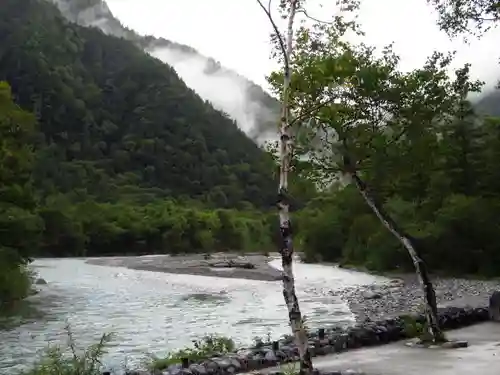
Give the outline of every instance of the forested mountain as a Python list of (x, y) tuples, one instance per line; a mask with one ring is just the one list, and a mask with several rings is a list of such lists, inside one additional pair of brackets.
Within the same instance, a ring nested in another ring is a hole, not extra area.
[(495, 90), (484, 94), (475, 104), (477, 111), (482, 114), (493, 116), (500, 116), (500, 90)]
[[(115, 18), (105, 1), (101, 0), (47, 0), (55, 3), (67, 19), (80, 25), (98, 28), (107, 34), (117, 36), (131, 41), (153, 55), (161, 58), (165, 62), (175, 67), (189, 64), (189, 69), (200, 70), (196, 73), (196, 77), (203, 77), (203, 80), (195, 80), (187, 83), (205, 99), (211, 101), (213, 105), (227, 113), (239, 123), (240, 128), (244, 129), (249, 136), (259, 141), (271, 136), (275, 136), (276, 123), (279, 116), (279, 103), (259, 86), (234, 71), (226, 68), (212, 58), (203, 55), (193, 48), (164, 38), (157, 38), (150, 36), (142, 36), (123, 26), (119, 20)], [(204, 85), (218, 86), (222, 82), (228, 81), (233, 84), (226, 89), (236, 91), (219, 97), (213, 90), (203, 90)], [(230, 95), (240, 98), (239, 101), (226, 100)]]
[(11, 85), (15, 101), (24, 109), (35, 113), (39, 121), (40, 136), (35, 171), (35, 183), (43, 195), (80, 191), (102, 200), (113, 201), (122, 195), (148, 191), (153, 196), (185, 196), (206, 201), (218, 206), (237, 206), (244, 200), (258, 206), (265, 206), (272, 203), (275, 187), (269, 162), (262, 151), (228, 118), (198, 97), (178, 76), (172, 68), (142, 51), (129, 41), (103, 34), (100, 30), (78, 26), (65, 20), (55, 6), (46, 2), (34, 0), (3, 0), (0, 15), (0, 80), (5, 80)]
[[(202, 55), (194, 48), (163, 38), (157, 38), (150, 36), (142, 36), (131, 30), (124, 27), (121, 23), (112, 13), (105, 1), (101, 0), (46, 0), (56, 3), (66, 18), (81, 25), (99, 28), (105, 33), (124, 38), (133, 42), (151, 54), (166, 57), (163, 53), (155, 53), (163, 49), (168, 50), (172, 61), (163, 61), (171, 64), (183, 60), (196, 60), (204, 65), (202, 74), (208, 77), (223, 77), (232, 81), (244, 92), (245, 98), (244, 103), (239, 103), (235, 106), (228, 105), (227, 100), (217, 101), (217, 94), (205, 99), (211, 99), (216, 106), (232, 116), (232, 118), (244, 122), (245, 118), (251, 118), (251, 129), (245, 129), (248, 135), (258, 141), (275, 136), (276, 122), (279, 115), (279, 103), (259, 86), (231, 70), (226, 68), (212, 58)], [(483, 94), (476, 105), (479, 113), (500, 116), (500, 95), (497, 90)]]

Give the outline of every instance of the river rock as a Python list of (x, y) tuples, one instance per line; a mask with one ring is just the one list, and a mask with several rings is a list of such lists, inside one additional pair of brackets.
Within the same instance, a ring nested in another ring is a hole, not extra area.
[(500, 321), (500, 291), (494, 291), (491, 295), (489, 299), (489, 315), (491, 320), (494, 321)]
[(379, 299), (383, 296), (382, 295), (380, 292), (374, 291), (366, 291), (364, 292), (363, 293), (363, 298), (366, 299)]
[(42, 278), (37, 278), (35, 282), (36, 285), (46, 285), (47, 283), (47, 281)]
[(207, 370), (203, 365), (199, 364), (193, 364), (189, 366), (189, 369), (193, 374), (198, 375), (205, 375), (207, 374)]
[(401, 279), (391, 279), (389, 283), (389, 287), (394, 288), (400, 287), (404, 286), (404, 281)]
[(264, 358), (266, 362), (271, 364), (275, 364), (278, 362), (278, 358), (275, 353), (271, 350), (267, 350), (265, 353)]
[[(240, 349), (235, 353), (213, 357), (200, 362), (191, 364), (188, 368), (184, 368), (179, 364), (169, 366), (161, 375), (230, 375), (242, 372), (260, 373), (263, 368), (298, 360), (298, 349), (294, 343), (286, 343), (282, 339), (279, 343), (279, 350), (273, 350), (266, 346), (257, 348)], [(367, 346), (377, 345), (407, 338), (405, 327), (407, 315), (377, 320), (369, 320), (365, 323), (360, 323), (346, 329), (341, 328), (326, 330), (324, 339), (310, 338), (309, 347), (312, 355), (322, 355)], [(487, 307), (450, 307), (438, 308), (438, 317), (443, 329), (456, 328), (488, 320), (489, 316)], [(349, 374), (364, 374), (354, 370), (346, 371), (320, 371), (318, 375)], [(411, 316), (415, 321), (424, 322), (425, 318), (424, 314), (418, 313)]]

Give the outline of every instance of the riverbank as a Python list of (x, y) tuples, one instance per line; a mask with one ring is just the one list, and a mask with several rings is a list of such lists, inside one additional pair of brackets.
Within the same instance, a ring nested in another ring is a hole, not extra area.
[[(220, 355), (214, 355), (203, 358), (197, 358), (192, 361), (188, 357), (180, 358), (175, 361), (164, 361), (164, 366), (156, 367), (152, 372), (127, 372), (137, 374), (150, 375), (160, 372), (164, 375), (195, 374), (193, 375), (246, 373), (261, 374), (271, 373), (263, 369), (289, 364), (299, 359), (299, 353), (292, 337), (290, 336), (274, 342), (248, 348), (244, 348)], [(343, 329), (338, 327), (329, 329), (322, 329), (315, 332), (309, 332), (309, 349), (312, 357), (338, 358), (331, 355), (357, 349), (373, 346), (377, 346), (414, 337), (420, 333), (409, 328), (409, 323), (406, 317), (397, 317), (374, 322), (367, 322)], [(469, 326), (488, 321), (488, 309), (464, 307), (465, 308), (448, 307), (439, 310), (439, 318), (441, 327), (446, 330)], [(336, 367), (329, 374), (363, 374), (366, 373)], [(426, 319), (422, 314), (413, 315), (414, 321), (421, 323)], [(284, 375), (291, 372), (280, 366), (274, 374)], [(455, 347), (451, 341), (450, 345), (443, 344), (443, 349)], [(481, 340), (480, 333), (474, 336), (475, 341)], [(111, 369), (103, 374), (110, 375), (114, 373)], [(433, 350), (416, 348), (411, 350)], [(369, 360), (365, 367), (369, 370)]]
[(87, 259), (87, 263), (95, 265), (130, 268), (130, 269), (179, 274), (196, 275), (217, 277), (267, 281), (279, 281), (282, 277), (282, 273), (268, 264), (271, 258), (260, 254), (247, 254), (243, 255), (228, 253), (215, 253), (208, 256), (202, 254), (184, 255), (175, 256), (164, 255), (129, 256), (115, 257), (95, 258)]
[[(415, 274), (399, 274), (397, 278), (393, 278), (389, 282), (377, 285), (368, 285), (361, 287), (351, 288), (337, 292), (346, 302), (358, 321), (383, 319), (404, 314), (422, 313), (423, 309), (423, 291)], [(477, 307), (488, 306), (488, 299), (494, 291), (500, 290), (500, 280), (476, 280), (461, 278), (453, 278), (433, 277), (432, 281), (435, 289), (438, 307), (444, 307), (452, 305), (456, 307), (469, 306)]]

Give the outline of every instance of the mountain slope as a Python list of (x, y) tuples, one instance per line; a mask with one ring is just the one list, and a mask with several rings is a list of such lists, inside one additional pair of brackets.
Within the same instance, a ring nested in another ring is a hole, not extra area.
[(493, 116), (500, 116), (500, 90), (496, 90), (485, 94), (481, 97), (479, 99), (475, 104), (475, 108), (479, 113), (488, 115)]
[[(268, 162), (260, 149), (238, 129), (234, 122), (202, 100), (184, 84), (173, 69), (143, 52), (129, 41), (104, 34), (95, 28), (87, 28), (66, 22), (56, 7), (46, 2), (34, 0), (3, 0), (0, 16), (0, 80), (6, 79), (11, 85), (17, 104), (37, 114), (44, 138), (35, 177), (40, 188), (47, 193), (83, 191), (106, 200), (114, 199), (116, 192), (135, 192), (138, 186), (157, 196), (186, 196), (207, 200), (219, 206), (234, 206), (244, 200), (261, 207), (272, 202), (275, 188)], [(82, 1), (82, 5), (88, 5), (90, 1)]]
[[(115, 18), (106, 3), (102, 0), (50, 0), (56, 3), (66, 18), (83, 26), (96, 27), (108, 34), (124, 38), (135, 43), (155, 57), (174, 67), (183, 80), (204, 99), (209, 101), (217, 108), (229, 114), (249, 136), (260, 142), (270, 137), (274, 137), (276, 132), (276, 126), (279, 116), (279, 103), (259, 86), (231, 70), (224, 67), (212, 58), (204, 56), (191, 47), (173, 42), (163, 38), (158, 39), (150, 36), (141, 36), (133, 31), (126, 28)], [(213, 90), (214, 87), (224, 88), (221, 90)]]

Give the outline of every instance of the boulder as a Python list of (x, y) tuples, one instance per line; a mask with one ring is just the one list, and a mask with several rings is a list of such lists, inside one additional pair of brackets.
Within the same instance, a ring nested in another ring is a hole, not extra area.
[(490, 320), (495, 321), (500, 321), (500, 291), (494, 291), (489, 300), (489, 316)]
[(401, 279), (392, 279), (394, 280), (390, 280), (389, 285), (391, 288), (394, 287), (400, 287), (404, 286), (404, 281)]
[(374, 290), (376, 291), (364, 291), (362, 294), (364, 299), (379, 299), (383, 296), (382, 295), (379, 291)]
[(45, 285), (47, 284), (46, 280), (45, 280), (42, 278), (38, 278), (37, 280), (36, 278), (35, 284), (38, 285)]

